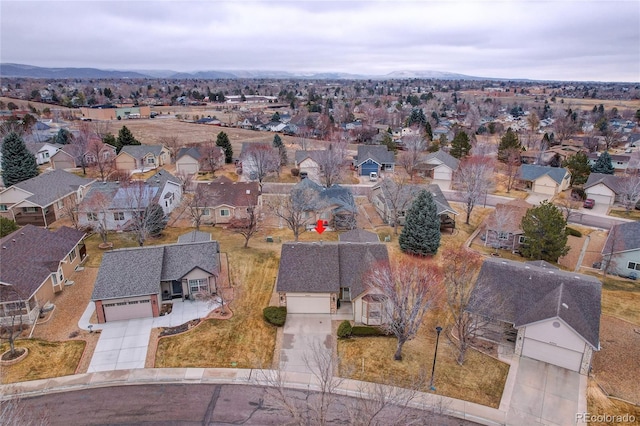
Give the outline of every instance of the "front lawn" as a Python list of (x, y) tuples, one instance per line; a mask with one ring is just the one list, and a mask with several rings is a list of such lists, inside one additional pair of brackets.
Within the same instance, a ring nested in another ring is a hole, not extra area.
[[(2, 376), (1, 380), (3, 384), (42, 379), (70, 375), (74, 374), (81, 359), (86, 343), (81, 340), (75, 340), (60, 342), (49, 342), (37, 339), (26, 339), (16, 341), (16, 348), (26, 348), (30, 351), (26, 358), (16, 364), (7, 366), (2, 366)], [(9, 347), (8, 342), (0, 346), (0, 352), (4, 353)]]
[(631, 211), (627, 212), (626, 210), (622, 209), (611, 209), (608, 214), (611, 216), (620, 217), (620, 218), (636, 220), (640, 220), (640, 210), (638, 210), (632, 209)]

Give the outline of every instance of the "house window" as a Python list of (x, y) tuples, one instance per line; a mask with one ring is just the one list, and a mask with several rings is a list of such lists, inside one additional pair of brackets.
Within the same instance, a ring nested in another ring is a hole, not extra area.
[(69, 255), (69, 261), (72, 262), (73, 262), (76, 257), (76, 253), (75, 249), (71, 251)]
[(628, 269), (640, 270), (640, 262), (628, 262)]
[(23, 212), (28, 213), (35, 213), (37, 212), (37, 208), (35, 207), (24, 207), (23, 210)]
[(230, 216), (230, 210), (228, 209), (221, 209), (220, 212), (220, 216), (222, 217), (226, 217)]
[(53, 285), (57, 285), (58, 284), (57, 273), (52, 273), (54, 274), (51, 274)]
[(8, 210), (8, 206), (5, 204), (0, 204), (0, 211), (6, 211)]
[(523, 236), (519, 236), (518, 242), (520, 243), (518, 244), (524, 244), (526, 241), (526, 237), (522, 235)]
[(208, 290), (208, 279), (204, 278), (205, 279), (196, 279), (188, 280), (190, 291), (191, 295), (192, 294), (203, 292), (207, 292)]
[(209, 216), (210, 214), (210, 209), (206, 208), (204, 209), (202, 209), (202, 215), (205, 216)]
[(507, 232), (498, 232), (498, 239), (503, 240), (508, 240), (509, 238), (509, 233)]
[(62, 209), (64, 206), (64, 202), (61, 200), (60, 199), (57, 203), (57, 205), (58, 209)]
[(114, 212), (114, 220), (117, 221), (123, 221), (124, 219), (124, 212)]
[(87, 213), (87, 220), (90, 221), (96, 221), (98, 220), (97, 213), (92, 212), (88, 212), (90, 213)]
[(152, 157), (148, 157), (147, 160), (147, 164), (155, 164), (155, 159)]
[(50, 156), (48, 152), (44, 152), (43, 157), (46, 159), (48, 159)]

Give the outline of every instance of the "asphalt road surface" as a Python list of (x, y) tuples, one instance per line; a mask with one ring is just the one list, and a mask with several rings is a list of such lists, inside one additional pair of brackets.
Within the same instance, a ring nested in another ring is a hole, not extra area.
[[(277, 401), (265, 393), (265, 389), (257, 386), (239, 385), (207, 385), (157, 384), (99, 388), (51, 394), (23, 399), (17, 402), (17, 412), (20, 417), (16, 424), (87, 425), (273, 425), (298, 424), (277, 405)], [(465, 425), (476, 425), (471, 422), (442, 416), (429, 411), (405, 410), (404, 412), (417, 417), (417, 424), (435, 424), (444, 426)], [(348, 406), (352, 407), (356, 399), (336, 396), (337, 400), (333, 405), (329, 416), (331, 425), (350, 425)], [(390, 425), (402, 419), (402, 412), (396, 406), (386, 411), (379, 424)], [(297, 396), (303, 402), (305, 394), (299, 391), (292, 391), (291, 397)], [(360, 406), (366, 412), (371, 412), (371, 408)]]

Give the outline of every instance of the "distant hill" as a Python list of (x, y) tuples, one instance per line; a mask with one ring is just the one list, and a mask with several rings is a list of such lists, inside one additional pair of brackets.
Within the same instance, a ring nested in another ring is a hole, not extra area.
[(342, 73), (338, 72), (300, 73), (283, 71), (253, 70), (242, 70), (222, 71), (210, 70), (191, 72), (177, 72), (170, 70), (149, 70), (133, 71), (105, 70), (94, 68), (73, 68), (69, 67), (57, 68), (40, 67), (21, 64), (5, 63), (0, 65), (0, 77), (51, 78), (55, 79), (76, 78), (116, 79), (121, 78), (160, 78), (183, 79), (223, 79), (246, 78), (293, 79), (401, 79), (421, 78), (451, 80), (486, 80), (484, 78), (446, 72), (430, 71), (398, 71), (383, 75), (366, 75)]

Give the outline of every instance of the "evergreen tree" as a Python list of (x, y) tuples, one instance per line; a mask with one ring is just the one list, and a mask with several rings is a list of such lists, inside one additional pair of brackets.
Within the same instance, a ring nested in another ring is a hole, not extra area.
[(35, 156), (27, 150), (26, 146), (22, 138), (16, 132), (10, 132), (3, 140), (1, 151), (2, 155), (2, 177), (5, 188), (34, 177), (39, 174)]
[(230, 164), (233, 160), (233, 151), (232, 146), (227, 134), (224, 132), (220, 132), (217, 136), (216, 141), (216, 145), (220, 147), (224, 150), (225, 154), (225, 163)]
[(120, 130), (117, 139), (116, 144), (117, 154), (121, 150), (123, 146), (130, 145), (142, 145), (133, 135), (129, 129), (124, 125)]
[(397, 152), (397, 146), (395, 142), (394, 142), (391, 134), (387, 132), (385, 132), (382, 139), (381, 144), (386, 146), (388, 150), (388, 151)]
[(145, 210), (145, 220), (148, 232), (150, 236), (155, 237), (160, 235), (166, 226), (167, 222), (167, 219), (161, 206), (157, 203), (151, 203)]
[(56, 133), (56, 134), (53, 139), (53, 142), (57, 144), (65, 145), (66, 144), (70, 144), (73, 140), (73, 135), (69, 130), (62, 128)]
[(411, 113), (411, 114), (407, 120), (407, 126), (412, 126), (410, 125), (416, 124), (420, 125), (422, 127), (426, 126), (427, 122), (428, 122), (425, 115), (424, 114), (423, 110), (420, 108), (414, 108)]
[(277, 112), (276, 112), (272, 115), (271, 120), (271, 121), (276, 122), (280, 122), (281, 118), (279, 113)]
[(423, 256), (436, 254), (440, 244), (440, 220), (437, 214), (437, 209), (431, 193), (425, 190), (421, 190), (417, 195), (406, 215), (405, 224), (399, 238), (399, 244), (402, 251), (406, 253)]
[(111, 145), (117, 148), (118, 151), (121, 147), (122, 146), (118, 146), (118, 142), (114, 135), (109, 133), (103, 136), (102, 141), (103, 143)]
[(608, 152), (606, 151), (600, 155), (591, 169), (591, 172), (595, 173), (610, 174), (614, 174), (614, 168), (612, 164), (611, 158)]
[(553, 262), (557, 262), (558, 258), (568, 253), (569, 249), (567, 245), (566, 221), (560, 209), (547, 201), (543, 201), (539, 206), (529, 209), (523, 218), (521, 223), (521, 227), (524, 233), (525, 242), (520, 249), (524, 257), (535, 260), (543, 260)]
[(284, 146), (283, 142), (281, 138), (278, 134), (276, 134), (273, 139), (273, 143), (272, 143), (274, 148), (278, 148), (278, 149), (283, 146)]
[(459, 159), (468, 155), (472, 147), (469, 141), (468, 135), (463, 131), (459, 131), (455, 136), (451, 144), (450, 154), (455, 158)]
[(433, 134), (431, 125), (429, 121), (427, 121), (425, 125), (425, 130), (428, 140), (433, 140)]
[(582, 152), (580, 152), (568, 158), (562, 164), (562, 166), (568, 169), (571, 173), (571, 185), (582, 185), (586, 182), (591, 171), (588, 158), (586, 154)]
[(2, 238), (19, 229), (19, 227), (15, 221), (14, 223), (14, 221), (4, 217), (0, 217), (0, 238)]
[(508, 155), (509, 150), (514, 148), (517, 149), (522, 149), (522, 146), (520, 142), (516, 133), (510, 128), (508, 128), (506, 133), (501, 139), (498, 149), (498, 159), (503, 162), (507, 161)]

